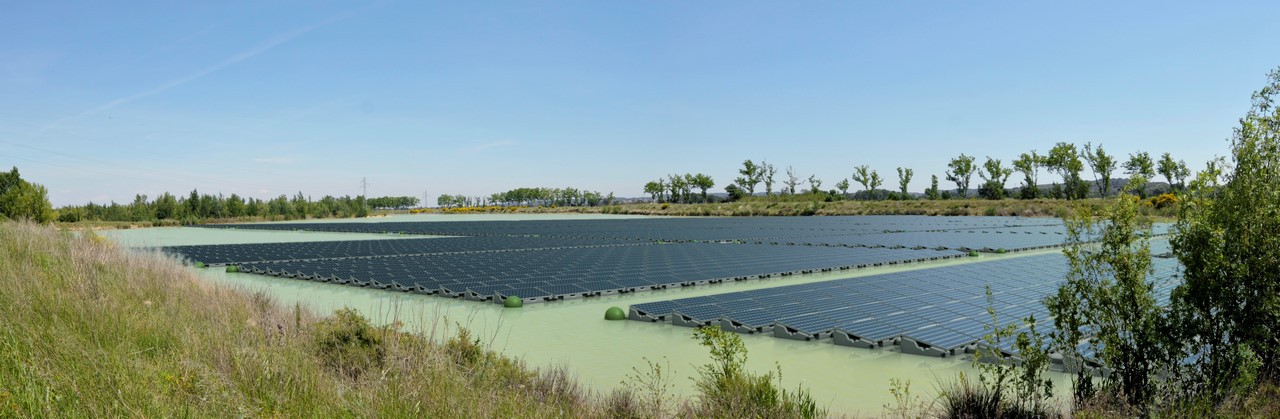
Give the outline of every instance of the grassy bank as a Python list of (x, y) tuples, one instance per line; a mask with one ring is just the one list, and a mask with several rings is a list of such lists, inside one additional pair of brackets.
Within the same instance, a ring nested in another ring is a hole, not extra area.
[[(589, 213), (681, 216), (780, 216), (845, 215), (918, 215), (941, 216), (999, 216), (1060, 217), (1069, 213), (1072, 207), (1078, 205), (1100, 208), (1107, 202), (1102, 199), (1090, 199), (1071, 201), (1046, 199), (1028, 200), (1007, 199), (1003, 200), (961, 199), (950, 200), (866, 201), (793, 201), (775, 198), (753, 197), (741, 201), (724, 203), (688, 204), (651, 203), (588, 207), (538, 207), (522, 208), (517, 212), (540, 213)], [(1176, 211), (1173, 206), (1162, 208), (1144, 205), (1143, 210), (1146, 214), (1161, 217), (1171, 217)]]
[(577, 385), (563, 370), (537, 371), (490, 353), (465, 336), (439, 345), (430, 337), (370, 325), (351, 314), (322, 319), (298, 308), (280, 307), (267, 298), (202, 282), (178, 263), (150, 255), (129, 254), (90, 234), (80, 238), (47, 227), (0, 222), (0, 318), (6, 319), (0, 325), (0, 417), (184, 416), (188, 415), (349, 417), (353, 416), (490, 417), (609, 416), (608, 405)]
[(319, 317), (300, 307), (282, 307), (264, 295), (228, 288), (200, 279), (187, 267), (158, 255), (127, 252), (91, 232), (80, 234), (30, 223), (4, 222), (0, 224), (0, 395), (0, 417), (228, 416), (343, 417), (770, 417), (820, 416), (825, 413), (802, 391), (782, 391), (772, 374), (756, 375), (741, 368), (747, 354), (735, 334), (704, 332), (713, 360), (693, 379), (704, 391), (689, 400), (666, 394), (652, 371), (637, 373), (636, 382), (652, 384), (635, 392), (623, 389), (604, 392), (582, 388), (565, 368), (538, 370), (490, 351), (464, 329), (448, 327), (442, 320), (424, 330), (402, 331), (397, 321), (388, 326), (372, 325), (355, 312), (344, 309), (329, 317)]

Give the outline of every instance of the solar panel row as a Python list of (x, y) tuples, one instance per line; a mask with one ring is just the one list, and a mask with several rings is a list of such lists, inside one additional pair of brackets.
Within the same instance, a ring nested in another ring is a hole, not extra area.
[(242, 244), (179, 246), (167, 247), (161, 250), (189, 260), (202, 262), (211, 266), (252, 262), (354, 258), (466, 252), (504, 251), (528, 249), (639, 244), (633, 241), (597, 238), (542, 238), (515, 236), (511, 237), (461, 237), (311, 242)]
[[(992, 323), (985, 294), (986, 286), (991, 286), (997, 323), (1021, 325), (1023, 319), (1033, 315), (1039, 322), (1049, 320), (1048, 312), (1039, 301), (1056, 290), (1067, 274), (1068, 264), (1061, 254), (1048, 254), (831, 281), (631, 305), (629, 317), (634, 320), (655, 322), (668, 320), (677, 325), (696, 326), (719, 324), (722, 328), (743, 333), (771, 333), (777, 337), (804, 340), (831, 338), (840, 345), (868, 348), (897, 344), (903, 352), (937, 356), (945, 356), (969, 350), (984, 336)], [(1169, 291), (1175, 284), (1176, 260), (1155, 258), (1157, 294), (1162, 304), (1167, 304)], [(1051, 330), (1051, 323), (1041, 323), (1037, 328), (1043, 331)]]
[[(395, 233), (425, 235), (509, 237), (515, 236), (676, 242), (731, 241), (759, 243), (860, 247), (890, 247), (988, 251), (1033, 249), (1061, 245), (1065, 236), (1065, 229), (1058, 220), (1011, 217), (967, 217), (961, 218), (906, 216), (844, 216), (840, 217), (737, 217), (715, 218), (659, 218), (641, 219), (456, 222), (314, 223), (285, 223), (206, 226), (212, 228), (230, 228), (375, 233)], [(1163, 234), (1167, 225), (1157, 225), (1156, 234)]]
[(840, 248), (704, 243), (677, 243), (618, 246), (571, 247), (492, 252), (446, 253), (377, 258), (338, 259), (244, 263), (239, 268), (245, 272), (474, 299), (499, 301), (510, 295), (531, 302), (738, 280), (855, 268), (963, 256), (962, 252), (929, 250)]

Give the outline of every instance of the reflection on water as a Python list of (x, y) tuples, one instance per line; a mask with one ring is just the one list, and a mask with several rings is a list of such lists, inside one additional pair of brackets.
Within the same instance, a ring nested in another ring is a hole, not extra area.
[[(690, 377), (696, 374), (695, 366), (708, 361), (706, 350), (695, 343), (688, 328), (631, 321), (604, 321), (603, 314), (611, 305), (625, 308), (630, 304), (869, 275), (888, 272), (1054, 252), (1050, 250), (838, 272), (805, 275), (528, 305), (520, 309), (504, 309), (500, 305), (247, 274), (229, 274), (220, 269), (202, 269), (197, 272), (209, 280), (251, 290), (264, 290), (288, 307), (297, 303), (323, 314), (344, 307), (353, 307), (378, 322), (402, 321), (408, 329), (426, 332), (457, 322), (465, 324), (495, 349), (536, 366), (566, 365), (585, 384), (605, 392), (625, 381), (635, 368), (645, 368), (645, 358), (670, 365), (676, 392), (687, 395), (693, 391)], [(836, 412), (865, 416), (880, 414), (884, 405), (895, 402), (888, 391), (890, 378), (911, 380), (913, 394), (933, 394), (937, 380), (953, 380), (961, 371), (972, 378), (976, 374), (966, 358), (936, 358), (901, 354), (892, 349), (861, 349), (836, 346), (829, 341), (802, 342), (757, 335), (741, 335), (749, 351), (748, 367), (761, 373), (781, 366), (784, 386), (791, 388), (801, 384)], [(392, 238), (396, 235), (262, 231), (191, 228), (149, 228), (102, 233), (132, 247), (176, 245)], [(371, 221), (410, 221), (556, 219), (617, 217), (607, 216), (501, 214), (497, 215), (409, 215), (380, 218)], [(1065, 374), (1053, 373), (1061, 395), (1070, 383)]]

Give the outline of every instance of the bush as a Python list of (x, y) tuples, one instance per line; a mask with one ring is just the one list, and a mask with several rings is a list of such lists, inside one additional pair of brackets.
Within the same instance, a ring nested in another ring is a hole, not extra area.
[(989, 387), (976, 384), (962, 375), (957, 381), (942, 384), (938, 391), (938, 416), (945, 418), (1048, 418), (1060, 416), (1055, 412), (1047, 409), (1045, 405), (1040, 404), (1020, 403)]
[(738, 335), (721, 330), (717, 325), (696, 329), (693, 337), (710, 350), (712, 363), (699, 367), (700, 376), (695, 379), (695, 386), (699, 392), (698, 398), (700, 405), (697, 412), (692, 412), (695, 417), (798, 417), (809, 418), (825, 416), (826, 412), (819, 409), (810, 395), (802, 387), (793, 392), (779, 389), (781, 373), (777, 371), (759, 375), (753, 374), (743, 369), (747, 358), (747, 351)]
[(1169, 193), (1164, 193), (1150, 199), (1150, 204), (1156, 208), (1161, 209), (1179, 204), (1179, 199), (1176, 195)]
[(342, 375), (356, 379), (365, 373), (382, 367), (386, 354), (384, 339), (386, 331), (372, 326), (366, 319), (352, 309), (344, 308), (337, 311), (334, 316), (317, 323), (313, 332), (317, 353), (325, 366)]

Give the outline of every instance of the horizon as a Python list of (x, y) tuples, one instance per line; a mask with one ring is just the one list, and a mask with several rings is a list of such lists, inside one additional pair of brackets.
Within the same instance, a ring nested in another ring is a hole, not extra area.
[[(441, 194), (483, 196), (520, 187), (569, 187), (644, 198), (643, 183), (674, 173), (705, 173), (715, 178), (714, 192), (723, 192), (745, 159), (774, 163), (781, 177), (793, 165), (802, 179), (815, 174), (827, 190), (863, 163), (878, 171), (893, 190), (898, 166), (915, 170), (909, 191), (923, 191), (937, 174), (942, 189), (955, 189), (943, 176), (948, 161), (961, 153), (1011, 162), (1020, 152), (1047, 151), (1058, 141), (1100, 144), (1122, 161), (1132, 152), (1169, 153), (1196, 172), (1212, 157), (1229, 155), (1228, 138), (1277, 61), (1257, 52), (1270, 50), (1268, 17), (1280, 4), (1263, 2), (1030, 5), (1018, 3), (946, 4), (825, 3), (799, 6), (762, 3), (715, 3), (430, 5), (389, 2), (359, 5), (284, 2), (196, 5), (16, 4), (1, 19), (0, 94), (11, 99), (0, 105), (0, 168), (18, 167), (24, 178), (46, 186), (54, 206), (133, 201), (134, 195), (209, 193), (268, 199), (281, 195), (356, 196), (367, 178), (369, 196), (437, 196)], [(1040, 184), (1059, 180), (1042, 170)]]

